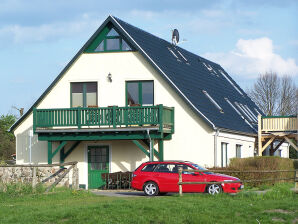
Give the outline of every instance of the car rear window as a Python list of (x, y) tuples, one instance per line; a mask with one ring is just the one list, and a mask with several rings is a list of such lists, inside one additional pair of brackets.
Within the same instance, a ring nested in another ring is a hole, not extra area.
[(153, 171), (158, 164), (149, 164), (145, 166), (144, 166), (142, 170), (144, 172), (153, 172)]

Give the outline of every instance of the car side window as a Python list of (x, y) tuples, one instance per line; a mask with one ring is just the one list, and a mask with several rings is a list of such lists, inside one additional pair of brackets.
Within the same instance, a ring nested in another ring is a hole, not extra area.
[(170, 173), (178, 173), (178, 166), (175, 164), (159, 164), (154, 171), (155, 172)]
[(144, 166), (142, 170), (142, 172), (153, 172), (156, 167), (158, 164), (149, 164), (145, 166)]
[(189, 170), (193, 170), (193, 168), (191, 168), (191, 167), (187, 165), (183, 165), (183, 174), (194, 174), (194, 172), (187, 171)]

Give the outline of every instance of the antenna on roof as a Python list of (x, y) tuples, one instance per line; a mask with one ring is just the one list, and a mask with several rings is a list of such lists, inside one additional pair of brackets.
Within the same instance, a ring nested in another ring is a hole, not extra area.
[(178, 43), (179, 41), (179, 33), (177, 29), (174, 29), (172, 32), (172, 43), (175, 47)]

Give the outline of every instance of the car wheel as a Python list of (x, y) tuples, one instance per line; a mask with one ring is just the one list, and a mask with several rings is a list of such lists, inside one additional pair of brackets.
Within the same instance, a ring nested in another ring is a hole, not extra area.
[(207, 192), (212, 195), (218, 194), (222, 192), (222, 189), (220, 185), (216, 184), (210, 184), (212, 185), (208, 185), (207, 188)]
[(158, 195), (159, 191), (158, 185), (154, 182), (148, 182), (146, 183), (145, 183), (143, 188), (144, 190), (145, 195), (150, 196), (154, 196)]

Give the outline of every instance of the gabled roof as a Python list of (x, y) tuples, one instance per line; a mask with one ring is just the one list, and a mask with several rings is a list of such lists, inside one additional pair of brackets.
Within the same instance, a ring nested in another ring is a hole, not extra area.
[[(107, 24), (111, 23), (116, 27), (117, 31), (127, 39), (128, 43), (141, 53), (148, 61), (174, 89), (191, 108), (195, 112), (208, 123), (211, 127), (239, 132), (250, 133), (256, 133), (256, 126), (243, 114), (249, 110), (257, 116), (256, 108), (260, 112), (260, 110), (245, 93), (224, 70), (221, 66), (181, 48), (151, 34), (129, 24), (113, 16), (109, 16), (69, 63), (41, 96), (23, 116), (12, 126), (10, 130), (14, 130), (23, 119), (33, 110), (68, 69), (92, 42)], [(247, 109), (240, 111), (237, 107), (236, 102)], [(219, 105), (222, 110), (218, 110)], [(242, 117), (239, 112), (243, 115)]]

